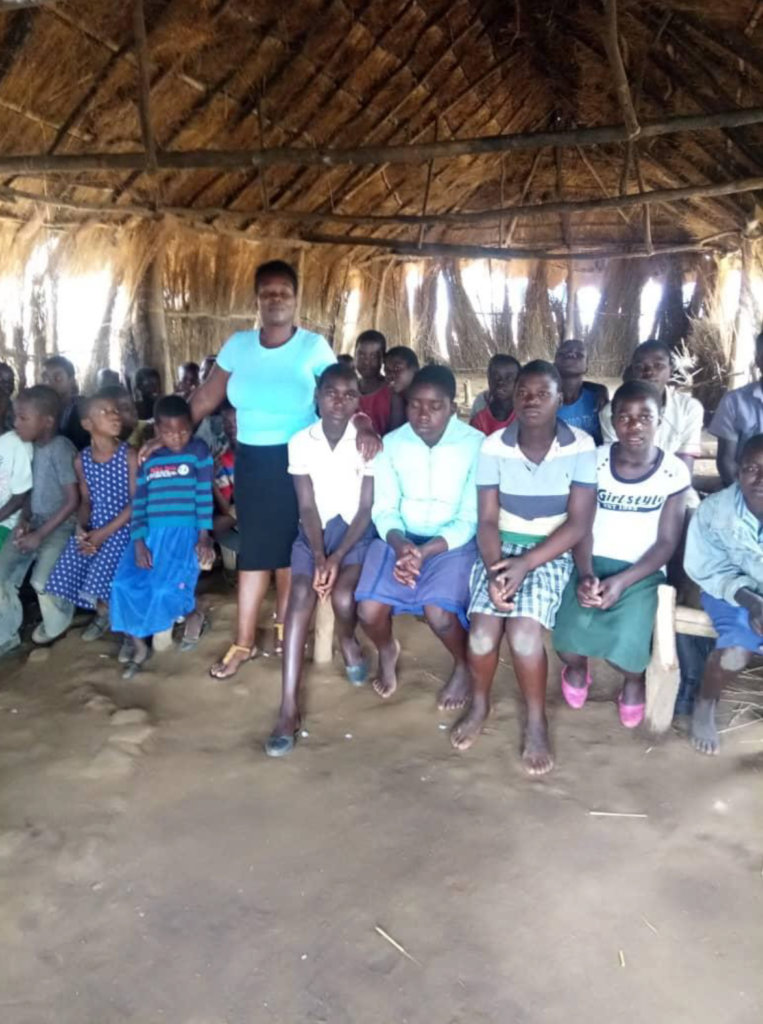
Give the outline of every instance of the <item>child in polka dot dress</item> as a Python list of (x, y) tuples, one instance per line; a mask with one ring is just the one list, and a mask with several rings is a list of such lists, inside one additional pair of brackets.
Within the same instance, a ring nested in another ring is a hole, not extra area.
[(108, 604), (117, 567), (130, 539), (129, 522), (137, 472), (137, 455), (129, 446), (119, 440), (122, 422), (115, 398), (98, 394), (84, 401), (81, 416), (83, 426), (90, 433), (91, 443), (76, 458), (75, 467), (80, 493), (80, 504), (77, 529), (59, 558), (48, 581), (47, 591), (70, 601), (78, 606), (95, 610), (95, 617), (82, 634), (82, 640), (92, 641), (100, 637), (109, 627)]

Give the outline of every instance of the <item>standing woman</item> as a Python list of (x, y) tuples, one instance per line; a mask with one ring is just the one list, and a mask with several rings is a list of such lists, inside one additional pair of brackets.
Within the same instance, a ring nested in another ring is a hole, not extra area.
[[(276, 627), (279, 641), (282, 635), (284, 615), (289, 593), (291, 549), (298, 531), (298, 507), (294, 485), (288, 473), (288, 440), (315, 420), (315, 379), (336, 359), (326, 339), (295, 325), (298, 279), (293, 267), (283, 261), (271, 261), (256, 268), (254, 283), (261, 328), (234, 333), (223, 346), (207, 379), (194, 393), (190, 402), (194, 425), (215, 410), (227, 396), (237, 412), (236, 501), (240, 540), (237, 624), (236, 640), (210, 669), (210, 675), (221, 680), (234, 675), (242, 663), (256, 656), (255, 636), (260, 610), (274, 569), (276, 576)], [(358, 443), (366, 455), (375, 451), (379, 443), (367, 417), (357, 413)]]

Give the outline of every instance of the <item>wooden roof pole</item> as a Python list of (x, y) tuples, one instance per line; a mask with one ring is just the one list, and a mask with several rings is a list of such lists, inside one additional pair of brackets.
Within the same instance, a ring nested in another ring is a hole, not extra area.
[[(499, 222), (502, 218), (511, 217), (513, 222), (519, 216), (530, 218), (552, 214), (572, 214), (598, 210), (617, 210), (652, 204), (668, 204), (688, 200), (763, 191), (763, 176), (734, 181), (673, 188), (655, 189), (646, 192), (589, 200), (567, 200), (528, 204), (518, 204), (496, 209), (420, 215), (410, 214), (338, 214), (331, 211), (319, 211), (242, 209), (238, 210), (221, 207), (185, 207), (163, 206), (159, 212), (182, 218), (199, 219), (217, 217), (316, 224), (329, 221), (347, 225), (392, 226), (403, 225), (418, 227), (422, 225), (475, 225)], [(139, 204), (103, 205), (0, 186), (0, 202), (26, 201), (103, 216), (156, 215), (157, 211), (149, 206)], [(511, 224), (504, 244), (510, 244)]]
[(138, 71), (138, 101), (141, 131), (145, 151), (146, 171), (157, 171), (157, 152), (151, 119), (150, 102), (150, 72), (143, 0), (133, 0), (133, 29)]
[(640, 136), (641, 130), (632, 99), (631, 92), (621, 54), (619, 42), (617, 0), (605, 0), (606, 27), (603, 39), (607, 55), (614, 78), (618, 100), (623, 114), (628, 140), (632, 140)]
[[(547, 146), (588, 146), (627, 141), (626, 131), (620, 124), (607, 126), (447, 140), (409, 145), (373, 146), (354, 148), (329, 148), (287, 147), (270, 149), (166, 151), (156, 153), (157, 166), (159, 170), (258, 167), (296, 165), (329, 167), (342, 164), (369, 165), (384, 163), (405, 164), (424, 163), (433, 159), (449, 159), (470, 155), (541, 149)], [(0, 173), (16, 173), (28, 175), (53, 173), (72, 174), (87, 171), (132, 170), (145, 168), (145, 155), (140, 152), (121, 153), (0, 155)], [(763, 123), (763, 106), (697, 115), (683, 115), (642, 123), (640, 139), (667, 135)]]

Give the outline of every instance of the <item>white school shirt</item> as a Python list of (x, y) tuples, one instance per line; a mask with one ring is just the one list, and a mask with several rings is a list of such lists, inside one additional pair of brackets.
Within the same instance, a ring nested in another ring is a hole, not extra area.
[(625, 480), (615, 475), (612, 464), (612, 444), (604, 444), (597, 449), (597, 507), (593, 527), (593, 555), (633, 563), (639, 560), (656, 541), (661, 513), (668, 497), (688, 491), (691, 483), (688, 468), (677, 456), (661, 451), (656, 466), (646, 475), (636, 480)]
[[(704, 413), (701, 403), (690, 395), (668, 385), (665, 392), (665, 402), (661, 412), (661, 420), (656, 432), (654, 444), (668, 454), (683, 455), (698, 458), (702, 455), (701, 441)], [(600, 411), (600, 422), (604, 441), (613, 443), (618, 439), (612, 421), (611, 402)]]
[(358, 511), (363, 479), (374, 475), (373, 464), (365, 461), (357, 448), (357, 431), (353, 423), (349, 422), (342, 437), (332, 450), (320, 421), (294, 434), (288, 444), (289, 465), (288, 472), (293, 475), (309, 476), (312, 482), (316, 506), (324, 529), (331, 519), (339, 515), (347, 524), (351, 523)]
[[(16, 432), (12, 430), (0, 435), (0, 507), (14, 496), (25, 493), (32, 489), (32, 465), (33, 447), (31, 443), (22, 441)], [(20, 514), (20, 509), (1, 522), (0, 526), (10, 529), (16, 527)]]

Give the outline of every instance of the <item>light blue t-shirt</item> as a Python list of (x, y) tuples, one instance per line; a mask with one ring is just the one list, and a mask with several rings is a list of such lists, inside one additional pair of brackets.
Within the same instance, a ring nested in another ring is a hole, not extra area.
[(237, 438), (242, 444), (263, 446), (286, 444), (296, 432), (310, 425), (316, 418), (314, 396), (316, 379), (336, 358), (327, 341), (320, 335), (298, 328), (292, 338), (280, 347), (269, 349), (260, 345), (260, 330), (236, 332), (227, 341), (217, 356), (217, 365), (231, 375), (228, 382), (227, 395), (237, 412)]

